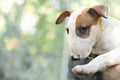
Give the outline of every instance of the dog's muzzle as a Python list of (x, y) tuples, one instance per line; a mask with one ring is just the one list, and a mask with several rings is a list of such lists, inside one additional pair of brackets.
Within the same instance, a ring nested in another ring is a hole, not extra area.
[[(92, 60), (99, 55), (95, 54), (92, 54), (92, 53), (87, 57), (84, 59), (88, 60)], [(71, 58), (73, 60), (82, 60), (79, 58), (74, 58), (72, 55)]]

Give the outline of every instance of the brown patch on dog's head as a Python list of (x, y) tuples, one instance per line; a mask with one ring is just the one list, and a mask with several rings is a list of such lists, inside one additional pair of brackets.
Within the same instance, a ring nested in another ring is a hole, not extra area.
[(92, 25), (96, 25), (98, 21), (101, 17), (107, 18), (107, 7), (102, 5), (97, 5), (99, 6), (94, 6), (90, 8), (86, 8), (77, 18), (76, 21), (76, 34), (81, 37), (83, 38), (87, 38), (89, 36), (91, 27)]

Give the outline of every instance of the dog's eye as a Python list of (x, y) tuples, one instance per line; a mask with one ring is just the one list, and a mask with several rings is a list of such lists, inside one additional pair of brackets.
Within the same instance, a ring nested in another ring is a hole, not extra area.
[(83, 34), (87, 31), (88, 27), (79, 27), (78, 30), (80, 34)]
[(70, 29), (66, 28), (67, 34), (69, 34), (69, 30)]

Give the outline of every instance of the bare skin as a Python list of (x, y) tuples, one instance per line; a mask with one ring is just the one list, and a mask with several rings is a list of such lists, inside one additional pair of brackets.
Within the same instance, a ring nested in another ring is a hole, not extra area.
[(108, 69), (103, 71), (103, 80), (120, 80), (120, 64), (115, 66), (114, 66)]

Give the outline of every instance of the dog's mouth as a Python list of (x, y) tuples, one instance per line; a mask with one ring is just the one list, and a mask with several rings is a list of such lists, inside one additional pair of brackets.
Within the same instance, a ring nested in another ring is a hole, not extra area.
[(86, 58), (90, 55), (91, 51), (91, 48), (90, 50), (82, 52), (83, 51), (80, 51), (76, 52), (72, 50), (71, 56), (75, 59), (82, 59)]

